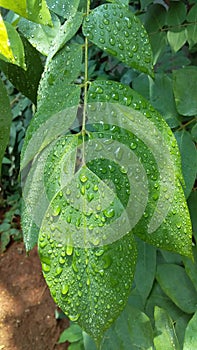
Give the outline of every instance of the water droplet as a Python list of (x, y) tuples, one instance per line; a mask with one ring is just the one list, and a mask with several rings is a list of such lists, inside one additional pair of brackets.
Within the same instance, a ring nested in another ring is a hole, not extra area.
[(42, 263), (42, 268), (44, 272), (49, 272), (51, 268), (50, 265), (46, 264), (47, 263)]
[(80, 181), (83, 183), (85, 183), (88, 179), (86, 175), (85, 174), (81, 174), (80, 177)]
[(67, 284), (64, 284), (62, 287), (61, 291), (62, 295), (66, 295), (68, 293), (69, 287)]
[(75, 314), (77, 315), (70, 315), (68, 316), (71, 321), (74, 322), (78, 320), (80, 316), (80, 314)]
[(66, 250), (66, 254), (70, 256), (72, 255), (73, 251), (73, 246), (71, 246), (67, 245)]
[(112, 208), (108, 209), (107, 209), (103, 211), (104, 215), (108, 218), (110, 218), (114, 216), (115, 214), (114, 209)]
[(63, 271), (62, 267), (57, 267), (56, 271), (55, 272), (55, 276), (59, 276), (62, 272)]

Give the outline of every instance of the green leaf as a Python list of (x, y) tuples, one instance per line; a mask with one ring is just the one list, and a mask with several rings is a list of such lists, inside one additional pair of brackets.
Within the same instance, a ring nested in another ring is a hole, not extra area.
[(141, 8), (142, 10), (147, 8), (148, 5), (154, 2), (152, 1), (154, 0), (140, 0)]
[(149, 8), (145, 15), (144, 21), (144, 25), (146, 29), (149, 34), (150, 41), (153, 52), (153, 64), (157, 63), (158, 58), (164, 50), (166, 46), (167, 41), (166, 32), (161, 30), (165, 24), (167, 11), (166, 10), (162, 5), (156, 4), (152, 4)]
[(82, 329), (78, 325), (72, 324), (66, 329), (62, 332), (58, 341), (58, 343), (63, 343), (67, 341), (71, 342), (69, 343), (76, 342), (82, 339)]
[(197, 210), (197, 191), (195, 191), (197, 190), (193, 191), (190, 195), (188, 199), (188, 203), (191, 217), (193, 229), (193, 232), (196, 240), (197, 242), (197, 218), (196, 214)]
[(103, 350), (120, 350), (120, 349), (124, 350), (129, 349), (135, 350), (142, 349), (149, 349), (149, 350), (153, 349), (153, 332), (150, 321), (146, 314), (142, 312), (134, 307), (127, 305), (126, 307), (117, 320), (112, 326), (106, 333), (103, 340), (101, 348)]
[(15, 12), (21, 16), (26, 18), (37, 23), (43, 24), (46, 25), (51, 25), (51, 19), (49, 11), (47, 7), (46, 2), (45, 0), (26, 0), (0, 0), (0, 6), (4, 7)]
[(191, 130), (191, 134), (194, 141), (197, 142), (197, 124), (195, 124)]
[(143, 26), (137, 17), (125, 7), (117, 4), (104, 4), (94, 9), (86, 18), (83, 24), (83, 34), (92, 42), (107, 53), (116, 57), (121, 61), (134, 68), (153, 76), (152, 55), (151, 48), (149, 42), (148, 36)]
[(156, 270), (156, 249), (153, 247), (142, 241), (138, 239), (137, 242), (138, 259), (137, 262), (135, 276), (135, 284), (145, 304), (145, 302), (152, 288)]
[(197, 151), (195, 145), (193, 141), (190, 133), (184, 130), (180, 130), (182, 131), (176, 131), (175, 134), (179, 147), (181, 155), (182, 163), (182, 170), (186, 186), (184, 191), (185, 193), (186, 198), (188, 198), (189, 194), (190, 194), (194, 184), (196, 178), (197, 168)]
[(69, 17), (67, 21), (60, 27), (58, 32), (51, 44), (50, 49), (48, 53), (47, 61), (48, 63), (58, 50), (59, 51), (74, 35), (75, 35), (82, 23), (83, 17), (83, 13), (78, 12), (73, 16)]
[(197, 340), (196, 336), (197, 328), (197, 310), (189, 322), (187, 327), (186, 329), (184, 343), (183, 350), (192, 350), (196, 348), (197, 346)]
[[(197, 67), (193, 66), (189, 66), (175, 71), (173, 71), (173, 87), (177, 109), (179, 113), (185, 116), (191, 116), (196, 115), (197, 111), (197, 91), (196, 87), (197, 75)], [(185, 88), (187, 85), (187, 89)]]
[(71, 0), (73, 1), (67, 0), (59, 0), (54, 2), (54, 0), (46, 0), (49, 8), (50, 8), (50, 10), (54, 12), (60, 16), (67, 18), (74, 15), (77, 11), (79, 4), (80, 0)]
[(179, 350), (180, 348), (177, 337), (175, 331), (172, 319), (170, 317), (166, 311), (156, 306), (155, 309), (155, 321), (156, 335), (154, 339), (154, 343), (156, 350), (163, 350), (165, 347), (165, 350), (175, 350), (173, 349)]
[(187, 9), (184, 3), (182, 2), (171, 2), (167, 13), (166, 20), (166, 24), (173, 27), (178, 26), (184, 22), (186, 18), (187, 10)]
[(167, 33), (167, 38), (170, 45), (173, 51), (176, 52), (186, 43), (187, 38), (187, 34), (185, 28), (178, 31), (170, 31), (170, 29)]
[(160, 73), (155, 75), (155, 80), (149, 79), (150, 89), (150, 101), (153, 106), (159, 111), (166, 121), (171, 128), (177, 127), (180, 123), (177, 117), (178, 115), (174, 99), (172, 83), (172, 79), (164, 73)]
[(31, 100), (36, 105), (37, 91), (38, 85), (43, 69), (42, 63), (40, 57), (38, 53), (23, 36), (22, 39), (24, 45), (25, 53), (26, 71), (19, 67), (13, 64), (2, 61), (0, 61), (0, 68), (5, 74), (15, 87)]
[(163, 290), (172, 300), (178, 307), (186, 313), (191, 313), (195, 312), (197, 305), (197, 294), (191, 281), (182, 267), (174, 264), (163, 264), (158, 266), (157, 271), (156, 277)]
[(176, 320), (183, 315), (183, 313), (172, 301), (163, 291), (160, 286), (157, 282), (155, 282), (153, 288), (149, 297), (147, 301), (146, 308), (145, 310), (147, 315), (151, 318), (154, 323), (154, 312), (155, 306), (158, 306), (163, 309), (167, 311), (170, 316), (173, 320)]
[(194, 259), (194, 261), (185, 257), (183, 257), (183, 261), (185, 266), (185, 269), (187, 274), (191, 280), (197, 292), (197, 273), (196, 275), (197, 267), (197, 252), (196, 245), (193, 249)]
[(1, 239), (0, 244), (1, 242), (0, 247), (0, 251), (3, 252), (5, 251), (7, 246), (10, 242), (10, 233), (9, 231), (5, 231), (1, 233), (0, 236)]
[[(118, 241), (106, 246), (96, 248), (77, 248), (66, 245), (62, 239), (58, 241), (51, 236), (51, 244), (46, 238), (46, 230), (42, 227), (39, 238), (39, 251), (43, 272), (47, 283), (55, 300), (72, 321), (77, 321), (77, 323), (97, 341), (102, 337), (103, 333), (117, 317), (123, 308), (128, 297), (129, 289), (131, 287), (134, 271), (136, 250), (134, 240), (132, 234), (127, 235)], [(54, 253), (50, 254), (51, 248)]]
[(187, 21), (190, 22), (188, 26), (187, 27), (187, 39), (189, 44), (190, 50), (197, 42), (197, 4), (194, 4), (191, 8), (187, 16)]
[(26, 69), (25, 61), (24, 56), (24, 49), (22, 41), (19, 35), (16, 30), (10, 23), (6, 22), (2, 22), (1, 17), (0, 18), (0, 24), (3, 36), (2, 41), (0, 45), (0, 59), (4, 60), (4, 61), (12, 63), (17, 65), (23, 68), (24, 69)]
[[(146, 209), (143, 216), (133, 230), (135, 234), (145, 241), (158, 247), (186, 255), (190, 251), (189, 255), (191, 256), (191, 224), (187, 207), (183, 192), (180, 185), (182, 181), (180, 157), (175, 139), (166, 123), (147, 101), (128, 87), (121, 84), (110, 81), (96, 81), (91, 84), (89, 91), (89, 102), (108, 102), (108, 117), (114, 124), (113, 115), (122, 115), (121, 124), (121, 132), (119, 129), (121, 143), (126, 144), (138, 158), (140, 158), (148, 180), (143, 179), (144, 186), (147, 180), (149, 185), (149, 199), (146, 207), (146, 200), (142, 199), (138, 201), (145, 204)], [(158, 214), (153, 215), (155, 208), (158, 204), (159, 192), (161, 197), (168, 200), (161, 205), (166, 209), (170, 208), (166, 217), (163, 210), (159, 220)], [(169, 187), (163, 186), (159, 181), (158, 176), (163, 170), (167, 171), (166, 177)], [(168, 161), (172, 158), (173, 166), (167, 170), (168, 166), (165, 159), (161, 160), (162, 156), (167, 157)], [(154, 220), (155, 224), (153, 226), (158, 228), (150, 234), (148, 232)], [(175, 181), (169, 182), (170, 176), (177, 177)], [(140, 171), (140, 178), (144, 177), (142, 169)], [(158, 145), (155, 139), (155, 134), (158, 135)], [(170, 173), (173, 167), (175, 171), (175, 174)], [(142, 211), (139, 207), (135, 209), (140, 212)], [(162, 166), (166, 162), (166, 169)], [(171, 202), (171, 208), (167, 207)], [(166, 195), (166, 188), (168, 193), (167, 198)], [(161, 195), (163, 189), (165, 194)], [(152, 129), (154, 136), (151, 136)], [(104, 108), (103, 115), (106, 113)], [(149, 129), (149, 134), (146, 133)], [(162, 149), (161, 153), (158, 151)]]
[(60, 29), (60, 21), (56, 15), (52, 13), (52, 19), (53, 27), (49, 27), (44, 25), (44, 24), (33, 23), (26, 19), (21, 19), (19, 23), (19, 29), (22, 33), (34, 47), (44, 55), (48, 55), (48, 53), (54, 40)]
[(3, 54), (5, 60), (7, 61), (15, 62), (15, 59), (11, 48), (9, 44), (9, 40), (7, 30), (5, 24), (1, 15), (0, 13), (0, 29), (1, 33), (0, 50), (0, 58)]
[(0, 176), (1, 174), (1, 166), (3, 158), (9, 139), (11, 122), (12, 121), (12, 117), (10, 105), (9, 97), (8, 97), (6, 89), (1, 79), (0, 80)]

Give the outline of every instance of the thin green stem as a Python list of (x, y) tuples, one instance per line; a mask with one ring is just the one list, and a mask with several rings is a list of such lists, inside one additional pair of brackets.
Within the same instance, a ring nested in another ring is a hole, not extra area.
[[(84, 80), (85, 78), (84, 85), (84, 104), (83, 113), (82, 130), (82, 135), (84, 136), (86, 131), (85, 128), (86, 123), (87, 105), (87, 98), (88, 80), (88, 39), (89, 38), (85, 37), (85, 75)], [(86, 15), (88, 15), (90, 11), (90, 0), (87, 0), (87, 11)]]
[(186, 127), (192, 123), (194, 123), (197, 119), (197, 117), (195, 117), (191, 120), (190, 120), (186, 123), (181, 125), (177, 130), (178, 131), (179, 131), (186, 128)]

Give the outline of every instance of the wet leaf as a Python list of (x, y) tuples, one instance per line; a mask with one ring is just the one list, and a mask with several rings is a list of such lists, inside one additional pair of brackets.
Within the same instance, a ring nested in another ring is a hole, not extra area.
[(6, 0), (0, 0), (0, 6), (4, 7), (15, 12), (21, 16), (37, 23), (43, 24), (46, 25), (50, 25), (52, 24), (49, 10), (48, 9), (45, 0), (40, 0), (36, 1), (36, 0)]
[(50, 10), (54, 12), (60, 16), (67, 18), (74, 15), (77, 11), (79, 4), (80, 0), (75, 0), (69, 1), (71, 0), (60, 0), (56, 1), (52, 0), (46, 0), (49, 8), (50, 8)]
[(11, 122), (12, 121), (12, 117), (10, 104), (9, 97), (8, 97), (6, 89), (1, 79), (0, 80), (0, 176), (1, 174), (1, 166), (3, 158), (9, 139)]
[[(107, 102), (106, 113), (105, 110), (105, 104), (103, 104), (102, 121), (107, 114), (108, 123), (118, 125), (114, 130), (119, 133), (119, 141), (127, 146), (132, 153), (136, 154), (137, 159), (141, 159), (143, 166), (139, 172), (140, 176), (134, 187), (142, 181), (141, 188), (149, 184), (149, 195), (147, 198), (145, 188), (141, 197), (145, 198), (138, 201), (146, 207), (140, 209), (140, 205), (136, 210), (138, 213), (142, 211), (144, 214), (133, 229), (133, 232), (145, 241), (158, 247), (176, 252), (183, 255), (192, 255), (191, 248), (191, 237), (192, 229), (189, 214), (180, 181), (183, 183), (181, 168), (180, 156), (177, 143), (170, 129), (160, 115), (153, 108), (148, 102), (128, 87), (121, 84), (110, 81), (98, 81), (92, 83), (89, 92), (89, 102)], [(165, 185), (160, 182), (159, 177), (159, 172), (162, 178), (166, 178)], [(119, 115), (120, 121), (113, 117)], [(151, 129), (154, 135), (155, 136), (151, 136)], [(166, 169), (162, 166), (166, 163)], [(172, 161), (171, 166), (167, 163)], [(161, 174), (164, 171), (167, 175)], [(134, 207), (131, 212), (135, 211)]]
[(86, 18), (83, 24), (83, 34), (92, 42), (104, 51), (130, 66), (148, 74), (153, 76), (152, 55), (151, 47), (150, 46), (148, 36), (143, 26), (137, 17), (125, 7), (118, 4), (104, 4), (93, 10)]
[(45, 26), (44, 24), (40, 24), (31, 22), (31, 21), (24, 18), (20, 20), (19, 25), (19, 29), (29, 42), (40, 52), (44, 55), (48, 55), (48, 53), (51, 47), (53, 41), (59, 31), (61, 26), (60, 21), (56, 15), (52, 13), (52, 17), (51, 15), (53, 26), (51, 27)]
[(22, 41), (19, 35), (16, 30), (11, 24), (7, 22), (3, 22), (1, 15), (0, 17), (0, 28), (2, 35), (2, 37), (0, 45), (0, 59), (17, 65), (24, 69), (26, 69), (24, 53), (24, 49)]

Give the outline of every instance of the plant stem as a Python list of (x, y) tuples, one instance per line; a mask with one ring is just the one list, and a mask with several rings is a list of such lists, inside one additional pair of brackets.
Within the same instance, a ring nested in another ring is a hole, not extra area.
[[(85, 128), (86, 121), (87, 107), (87, 97), (88, 79), (88, 39), (89, 38), (85, 37), (85, 75), (84, 80), (85, 78), (84, 85), (84, 104), (83, 113), (82, 130), (82, 136), (84, 136), (86, 131)], [(87, 11), (86, 15), (88, 15), (90, 11), (90, 0), (87, 0)]]

